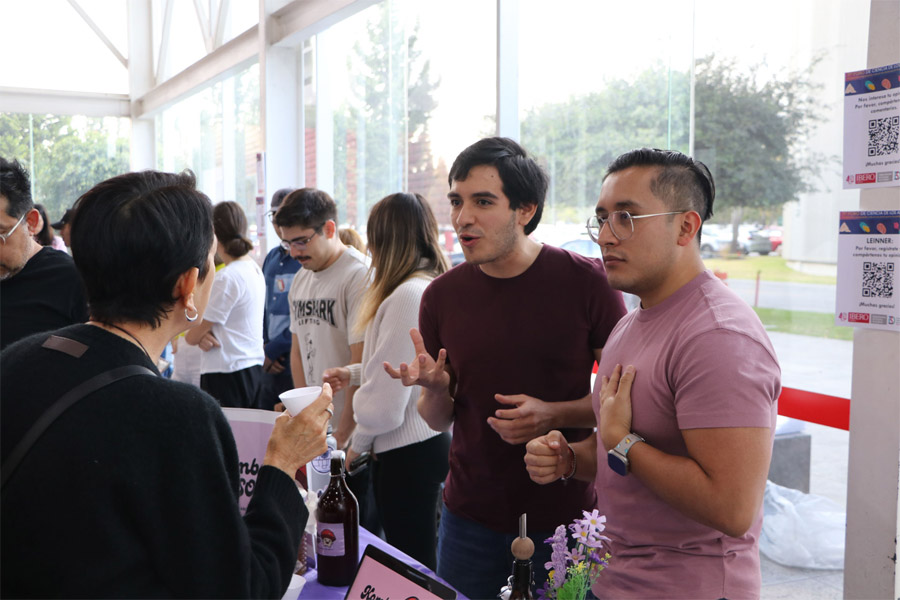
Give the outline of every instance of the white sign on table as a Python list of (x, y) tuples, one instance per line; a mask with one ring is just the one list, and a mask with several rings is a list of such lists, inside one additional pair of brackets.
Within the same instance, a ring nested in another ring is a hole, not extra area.
[(859, 189), (900, 186), (900, 112), (900, 62), (892, 65), (845, 74), (844, 91), (845, 95), (843, 182), (843, 189)]
[(239, 503), (241, 515), (245, 514), (248, 505), (254, 491), (259, 470), (262, 466), (269, 438), (274, 427), (275, 419), (280, 415), (276, 412), (253, 409), (223, 408), (224, 413), (230, 424), (238, 451), (240, 484), (239, 489)]
[(900, 302), (895, 279), (900, 269), (900, 210), (887, 211), (841, 212), (839, 229), (837, 288), (835, 324), (845, 326), (900, 331)]

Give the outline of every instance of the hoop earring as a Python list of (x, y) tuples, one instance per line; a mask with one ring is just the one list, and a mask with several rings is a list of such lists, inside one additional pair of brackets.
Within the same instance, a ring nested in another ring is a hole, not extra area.
[(184, 310), (185, 317), (189, 322), (193, 322), (197, 320), (199, 316), (199, 310), (198, 312), (195, 308), (195, 314), (193, 317), (189, 316), (187, 307)]

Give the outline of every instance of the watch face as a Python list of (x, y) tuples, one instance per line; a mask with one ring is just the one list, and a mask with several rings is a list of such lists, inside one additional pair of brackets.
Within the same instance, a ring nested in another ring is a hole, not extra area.
[(627, 475), (628, 469), (627, 459), (624, 459), (612, 451), (608, 452), (608, 464), (611, 469), (621, 476)]

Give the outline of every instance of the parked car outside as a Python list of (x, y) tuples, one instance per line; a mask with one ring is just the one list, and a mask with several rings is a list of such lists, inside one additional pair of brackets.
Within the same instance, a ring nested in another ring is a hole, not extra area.
[(577, 239), (564, 242), (560, 247), (562, 248), (590, 258), (602, 258), (602, 253), (599, 245), (591, 240), (589, 239)]
[[(701, 242), (701, 255), (705, 258), (713, 257), (721, 254), (730, 253), (733, 236), (732, 226), (728, 225), (707, 224), (702, 227)], [(743, 224), (739, 226), (738, 235), (738, 252), (741, 254), (746, 254), (750, 252), (751, 231), (754, 228), (750, 225)]]
[(783, 234), (781, 228), (767, 228), (756, 231), (751, 234), (750, 251), (757, 252), (762, 255), (767, 255), (771, 252), (777, 252), (783, 241)]

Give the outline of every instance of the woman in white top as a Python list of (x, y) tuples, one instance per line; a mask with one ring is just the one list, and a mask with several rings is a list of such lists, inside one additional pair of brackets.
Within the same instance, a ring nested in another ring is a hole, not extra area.
[(246, 236), (248, 226), (246, 217), (240, 205), (235, 202), (228, 201), (217, 204), (213, 210), (213, 221), (217, 244), (217, 253), (225, 264), (215, 278), (209, 303), (200, 325), (188, 331), (184, 339), (188, 344), (197, 345), (202, 350), (200, 387), (219, 401), (223, 407), (255, 408), (262, 375), (264, 356), (262, 331), (265, 297), (265, 282), (261, 270), (249, 254), (253, 247), (252, 243)]
[(370, 270), (373, 279), (364, 296), (357, 327), (365, 329), (362, 363), (325, 370), (322, 378), (336, 390), (349, 385), (360, 385), (353, 399), (353, 411), (356, 427), (352, 435), (348, 460), (363, 452), (373, 453), (373, 481), (377, 510), (388, 542), (431, 568), (435, 568), (436, 517), (441, 485), (448, 472), (449, 433), (433, 431), (418, 414), (417, 401), (420, 391), (419, 386), (407, 387), (384, 372), (383, 363), (397, 364), (407, 359), (410, 352), (409, 329), (418, 326), (419, 305), (423, 292), (432, 279), (448, 269), (448, 263), (439, 245), (437, 222), (427, 202), (419, 194), (397, 193), (384, 198), (371, 209), (367, 227), (368, 247), (372, 257)]

